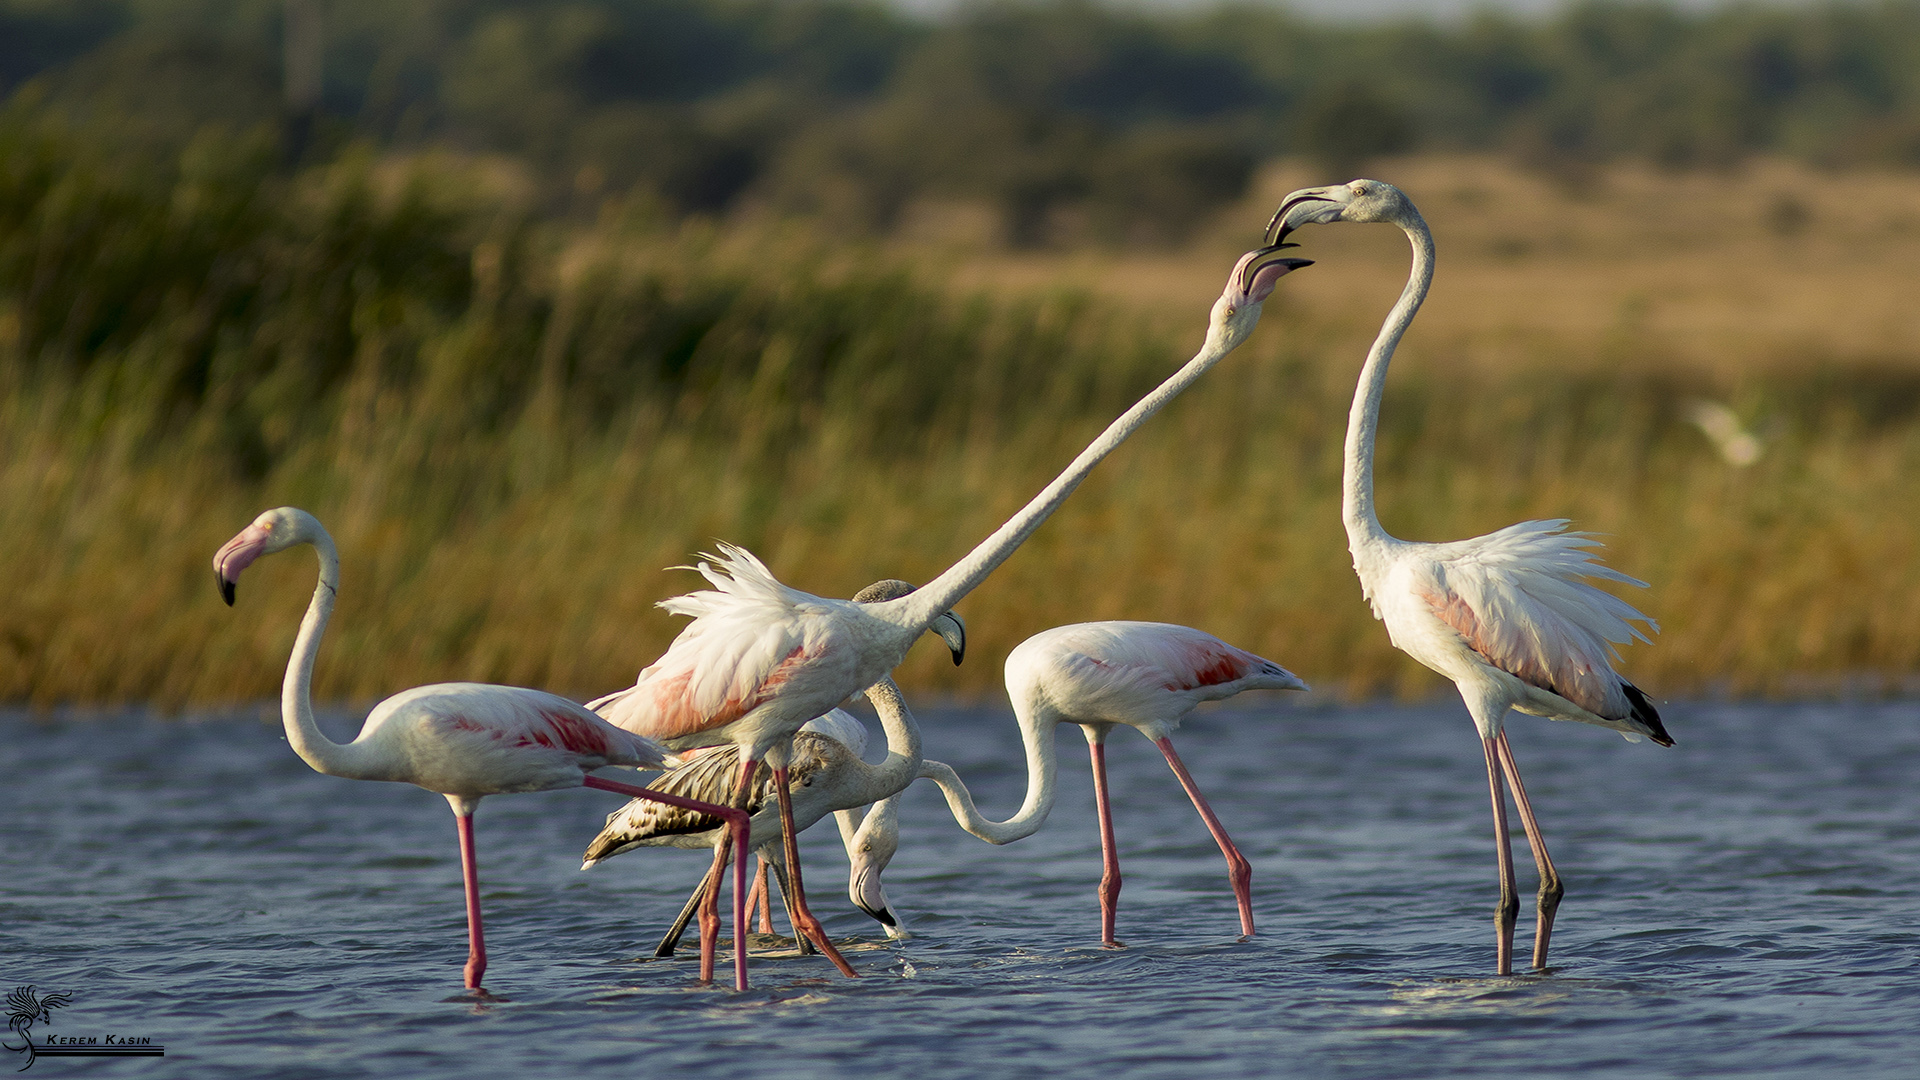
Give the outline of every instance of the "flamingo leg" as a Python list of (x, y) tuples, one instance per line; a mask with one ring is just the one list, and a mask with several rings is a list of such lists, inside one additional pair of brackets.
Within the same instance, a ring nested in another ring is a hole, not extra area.
[(1168, 737), (1161, 737), (1155, 741), (1187, 793), (1222, 852), (1228, 864), (1230, 881), (1238, 906), (1243, 936), (1252, 936), (1255, 932), (1251, 909), (1251, 894), (1250, 889), (1251, 863), (1240, 853), (1188, 772)]
[(774, 853), (768, 864), (771, 868), (781, 894), (781, 898), (798, 951), (803, 956), (811, 956), (817, 953), (812, 944), (800, 930), (798, 922), (794, 919), (792, 906), (789, 900), (790, 890), (783, 862), (776, 848)]
[(1511, 975), (1513, 942), (1519, 904), (1514, 882), (1514, 872), (1505, 800), (1495, 740), (1483, 738), (1483, 750), (1486, 761), (1494, 822), (1499, 875), (1500, 898), (1495, 914), (1497, 945), (1497, 975)]
[(468, 923), (470, 953), (464, 969), (465, 987), (478, 990), (487, 965), (487, 960), (482, 927), (472, 815), (468, 812), (455, 814), (460, 845)]
[(1104, 731), (1096, 738), (1090, 736), (1089, 744), (1102, 849), (1103, 872), (1098, 891), (1101, 908), (1101, 934), (1103, 948), (1122, 948), (1115, 938), (1118, 899), (1122, 884), (1111, 813), (1108, 781), (1104, 757)]
[(755, 881), (748, 898), (749, 910), (757, 908), (760, 934), (774, 934), (771, 915), (771, 899), (769, 883), (769, 872), (771, 864), (763, 854), (757, 857), (757, 871)]
[[(660, 793), (644, 787), (616, 782), (589, 775), (582, 779), (583, 786), (663, 803), (718, 817), (728, 823), (738, 855), (734, 885), (735, 966), (736, 990), (747, 990), (745, 935), (746, 919), (745, 897), (746, 889), (746, 862), (751, 825), (746, 810)], [(721, 872), (715, 875), (713, 892), (717, 894), (726, 862), (724, 857), (715, 857)], [(750, 771), (757, 763), (749, 761), (745, 766)], [(718, 845), (724, 854), (726, 847), (724, 840)]]
[(656, 958), (668, 958), (674, 955), (687, 926), (691, 922), (711, 887), (711, 867), (709, 869), (653, 952)]
[(801, 867), (792, 815), (787, 768), (780, 767), (773, 770), (780, 811), (786, 865), (791, 889), (786, 893), (790, 912), (799, 928), (846, 977), (857, 977), (857, 973), (828, 939), (823, 927), (811, 913), (805, 901)]
[[(730, 854), (729, 846), (724, 837), (715, 846), (715, 857), (706, 879), (709, 884), (698, 911), (701, 947), (700, 960), (700, 980), (709, 983), (713, 978), (719, 929), (718, 900)], [(744, 903), (744, 896), (736, 895), (735, 919), (737, 931), (744, 931), (747, 909)], [(745, 940), (743, 932), (736, 940), (736, 954), (745, 955)], [(735, 876), (743, 876), (745, 859), (743, 855), (740, 870)]]
[(1549, 944), (1556, 912), (1564, 892), (1563, 884), (1553, 865), (1528, 799), (1505, 730), (1496, 738), (1496, 748), (1502, 769), (1512, 788), (1514, 800), (1522, 821), (1539, 875), (1536, 936), (1533, 955), (1533, 968), (1546, 969)]

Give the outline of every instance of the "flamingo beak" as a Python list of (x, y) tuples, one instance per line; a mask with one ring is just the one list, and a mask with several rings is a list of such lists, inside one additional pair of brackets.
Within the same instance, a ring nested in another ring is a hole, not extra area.
[[(1327, 194), (1335, 188), (1300, 189), (1284, 199), (1267, 227), (1266, 242), (1270, 245), (1280, 245), (1290, 233), (1302, 225), (1312, 223), (1322, 223), (1336, 219), (1341, 202)], [(1327, 208), (1316, 204), (1330, 204), (1335, 208), (1333, 215), (1328, 215)], [(1343, 187), (1336, 190), (1348, 190)]]
[(1278, 251), (1299, 246), (1294, 244), (1267, 245), (1246, 253), (1237, 265), (1233, 280), (1246, 303), (1262, 303), (1273, 291), (1281, 277), (1293, 271), (1313, 264), (1312, 260), (1293, 258), (1272, 258)]
[(234, 605), (238, 578), (249, 565), (264, 553), (272, 537), (272, 529), (267, 525), (256, 523), (249, 526), (221, 547), (213, 559), (213, 566), (221, 596), (228, 606)]
[(929, 629), (938, 634), (950, 649), (955, 667), (963, 662), (966, 649), (966, 633), (964, 623), (957, 614), (950, 611), (943, 613), (934, 620)]

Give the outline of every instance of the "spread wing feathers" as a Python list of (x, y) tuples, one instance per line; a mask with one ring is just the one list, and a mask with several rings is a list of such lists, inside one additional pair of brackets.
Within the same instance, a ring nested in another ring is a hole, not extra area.
[(633, 687), (589, 702), (588, 707), (621, 728), (656, 737), (675, 738), (719, 727), (738, 719), (763, 702), (810, 656), (809, 625), (841, 604), (783, 586), (757, 558), (743, 549), (722, 543), (722, 554), (708, 556), (694, 568), (716, 587), (661, 601), (659, 606), (672, 613), (694, 617), (694, 622), (687, 626), (658, 661), (641, 672)]
[(1659, 625), (1624, 601), (1580, 579), (1601, 579), (1645, 587), (1645, 583), (1597, 562), (1591, 550), (1601, 545), (1587, 533), (1565, 532), (1566, 519), (1523, 522), (1478, 539), (1429, 546), (1428, 580), (1415, 585), (1435, 614), (1491, 664), (1602, 717), (1621, 720), (1636, 711), (1612, 665), (1619, 655), (1615, 645), (1650, 640), (1634, 621), (1657, 633)]
[[(721, 828), (724, 822), (718, 817), (637, 797), (608, 816), (601, 832), (589, 844), (583, 856), (583, 868), (637, 847), (657, 846), (670, 837), (703, 833)], [(739, 747), (729, 745), (711, 748), (656, 778), (648, 787), (659, 792), (712, 803), (735, 804), (734, 787), (739, 771)], [(853, 754), (843, 743), (829, 736), (804, 730), (795, 737), (788, 782), (795, 787), (808, 785), (816, 774), (846, 762)], [(757, 768), (745, 808), (751, 816), (774, 803), (775, 795), (771, 768), (763, 760)]]

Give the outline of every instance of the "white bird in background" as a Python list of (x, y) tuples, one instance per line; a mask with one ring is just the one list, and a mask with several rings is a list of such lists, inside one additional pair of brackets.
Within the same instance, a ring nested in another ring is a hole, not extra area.
[(1759, 439), (1742, 425), (1736, 413), (1725, 404), (1704, 399), (1692, 402), (1687, 411), (1688, 418), (1704, 433), (1727, 463), (1737, 468), (1745, 468), (1757, 462), (1762, 453), (1762, 445)]
[(1408, 543), (1386, 534), (1374, 511), (1373, 471), (1375, 434), (1389, 359), (1430, 287), (1435, 249), (1428, 227), (1402, 191), (1380, 181), (1356, 180), (1348, 184), (1301, 190), (1286, 196), (1269, 227), (1269, 244), (1279, 244), (1300, 225), (1336, 222), (1384, 222), (1402, 227), (1413, 245), (1412, 274), (1366, 358), (1352, 406), (1345, 446), (1343, 517), (1357, 574), (1376, 617), (1385, 623), (1393, 645), (1456, 683), (1483, 740), (1496, 832), (1501, 898), (1496, 913), (1498, 973), (1509, 974), (1518, 907), (1501, 774), (1509, 781), (1541, 876), (1533, 966), (1544, 969), (1553, 920), (1563, 890), (1537, 826), (1502, 724), (1509, 709), (1612, 728), (1634, 742), (1645, 736), (1666, 747), (1673, 743), (1647, 696), (1613, 669), (1617, 644), (1649, 640), (1632, 622), (1659, 627), (1627, 603), (1581, 580), (1601, 579), (1644, 587), (1644, 583), (1605, 566), (1592, 557), (1598, 542), (1582, 532), (1564, 532), (1566, 520), (1524, 522), (1482, 537), (1448, 543)]
[[(790, 807), (788, 768), (792, 739), (803, 724), (878, 681), (901, 662), (916, 639), (981, 582), (1057, 509), (1092, 469), (1156, 411), (1247, 338), (1278, 279), (1308, 262), (1277, 256), (1278, 247), (1265, 247), (1242, 255), (1212, 310), (1205, 344), (1192, 360), (1113, 423), (1035, 498), (959, 562), (912, 595), (881, 603), (861, 604), (823, 598), (783, 586), (754, 555), (730, 544), (697, 568), (715, 588), (664, 601), (663, 609), (694, 618), (657, 662), (641, 672), (634, 686), (588, 704), (612, 723), (679, 749), (730, 741), (742, 751), (734, 799), (744, 804), (762, 758), (771, 766), (783, 820), (784, 856), (791, 875), (789, 900), (804, 932), (848, 977), (855, 974), (806, 907)], [(716, 866), (725, 864), (727, 847), (718, 848)]]
[[(482, 929), (472, 818), (482, 796), (588, 786), (715, 815), (733, 836), (743, 859), (749, 826), (742, 811), (589, 776), (591, 771), (610, 764), (660, 768), (664, 751), (658, 744), (612, 726), (577, 703), (533, 689), (485, 684), (447, 683), (414, 688), (388, 698), (373, 708), (356, 739), (345, 745), (330, 741), (315, 724), (310, 693), (313, 666), (338, 591), (339, 561), (332, 539), (317, 520), (301, 509), (279, 508), (265, 512), (217, 552), (213, 565), (224, 600), (231, 606), (240, 574), (259, 557), (309, 543), (316, 549), (320, 565), (319, 581), (296, 640), (283, 685), (282, 710), (286, 735), (294, 750), (318, 772), (341, 777), (411, 783), (445, 796), (456, 816), (465, 886), (470, 953), (465, 969), (465, 986), (478, 991), (487, 963)], [(744, 959), (735, 958), (740, 989), (745, 989)], [(745, 910), (734, 911), (736, 925), (744, 932)]]
[(1114, 947), (1117, 900), (1121, 885), (1104, 757), (1106, 737), (1118, 723), (1136, 728), (1159, 748), (1225, 856), (1244, 936), (1254, 934), (1250, 889), (1251, 866), (1229, 837), (1172, 746), (1170, 735), (1200, 702), (1222, 700), (1253, 689), (1307, 690), (1306, 684), (1280, 666), (1191, 627), (1159, 623), (1112, 621), (1068, 625), (1039, 633), (1014, 649), (1006, 661), (1005, 678), (1025, 747), (1029, 773), (1028, 791), (1019, 812), (1003, 823), (982, 817), (969, 791), (949, 767), (928, 761), (923, 769), (941, 787), (956, 818), (965, 830), (991, 843), (1004, 844), (1029, 836), (1043, 825), (1055, 798), (1054, 728), (1063, 723), (1079, 724), (1089, 744), (1103, 852), (1103, 877), (1099, 888), (1102, 944)]

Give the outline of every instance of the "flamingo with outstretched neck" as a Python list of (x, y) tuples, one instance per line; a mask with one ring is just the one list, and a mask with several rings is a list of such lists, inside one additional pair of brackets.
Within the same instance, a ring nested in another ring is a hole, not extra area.
[(1395, 646), (1456, 684), (1481, 736), (1494, 815), (1500, 895), (1495, 917), (1498, 974), (1509, 974), (1518, 906), (1501, 774), (1510, 782), (1540, 877), (1533, 967), (1545, 968), (1555, 914), (1564, 891), (1532, 812), (1502, 723), (1510, 710), (1611, 728), (1635, 743), (1646, 737), (1663, 746), (1674, 745), (1650, 699), (1614, 669), (1618, 644), (1649, 640), (1635, 622), (1657, 632), (1657, 624), (1627, 603), (1582, 579), (1598, 579), (1644, 587), (1644, 583), (1599, 563), (1591, 551), (1600, 544), (1587, 533), (1565, 532), (1566, 519), (1523, 522), (1481, 537), (1445, 543), (1409, 542), (1388, 535), (1375, 513), (1373, 473), (1375, 436), (1389, 361), (1431, 286), (1435, 251), (1431, 231), (1405, 194), (1390, 184), (1365, 179), (1328, 187), (1303, 189), (1286, 196), (1269, 225), (1268, 243), (1277, 244), (1306, 223), (1381, 222), (1402, 228), (1413, 248), (1411, 276), (1365, 358), (1351, 408), (1344, 450), (1343, 518), (1362, 591)]
[[(286, 737), (297, 754), (318, 772), (340, 777), (410, 783), (445, 796), (456, 815), (469, 928), (469, 956), (464, 969), (466, 987), (478, 991), (487, 965), (479, 897), (472, 815), (483, 796), (587, 786), (713, 815), (730, 829), (743, 860), (749, 829), (746, 815), (739, 810), (589, 775), (605, 765), (661, 768), (664, 751), (656, 742), (613, 726), (576, 702), (533, 689), (474, 683), (439, 683), (405, 691), (376, 704), (353, 742), (335, 743), (316, 726), (310, 693), (313, 668), (339, 588), (339, 561), (334, 542), (319, 521), (303, 510), (285, 507), (267, 511), (217, 551), (213, 564), (223, 599), (232, 606), (240, 573), (260, 557), (303, 544), (313, 545), (320, 564), (319, 580), (296, 639), (283, 684), (282, 709)], [(735, 907), (737, 988), (746, 989), (744, 953), (745, 905)], [(744, 897), (744, 869), (735, 892)]]
[[(783, 825), (784, 858), (790, 872), (790, 904), (804, 934), (848, 976), (856, 974), (805, 907), (787, 771), (792, 738), (803, 724), (878, 681), (902, 661), (909, 648), (939, 617), (977, 586), (1056, 510), (1093, 468), (1154, 413), (1245, 340), (1257, 323), (1262, 305), (1282, 276), (1310, 263), (1280, 256), (1281, 245), (1270, 245), (1242, 255), (1212, 309), (1205, 343), (1193, 359), (1114, 422), (1033, 500), (952, 567), (912, 594), (882, 603), (860, 604), (820, 597), (785, 586), (750, 552), (728, 544), (696, 567), (714, 588), (665, 601), (663, 609), (694, 618), (658, 661), (641, 672), (634, 686), (588, 703), (611, 723), (679, 749), (730, 741), (741, 750), (733, 801), (744, 804), (762, 758), (771, 767)], [(716, 852), (716, 868), (729, 857), (724, 845)]]
[(1102, 944), (1116, 948), (1115, 928), (1121, 883), (1105, 763), (1105, 741), (1116, 724), (1134, 727), (1158, 746), (1225, 857), (1244, 935), (1255, 933), (1251, 907), (1251, 864), (1237, 848), (1174, 749), (1170, 735), (1200, 702), (1222, 700), (1253, 689), (1306, 690), (1308, 685), (1277, 664), (1188, 626), (1145, 622), (1109, 621), (1060, 626), (1028, 638), (1009, 654), (1005, 667), (1006, 683), (1026, 750), (1029, 779), (1025, 801), (1013, 817), (996, 823), (980, 814), (968, 789), (948, 765), (927, 761), (924, 771), (940, 786), (957, 821), (970, 833), (995, 845), (1014, 842), (1039, 830), (1055, 800), (1055, 729), (1064, 722), (1080, 725), (1089, 745), (1102, 845), (1103, 874), (1099, 890)]

